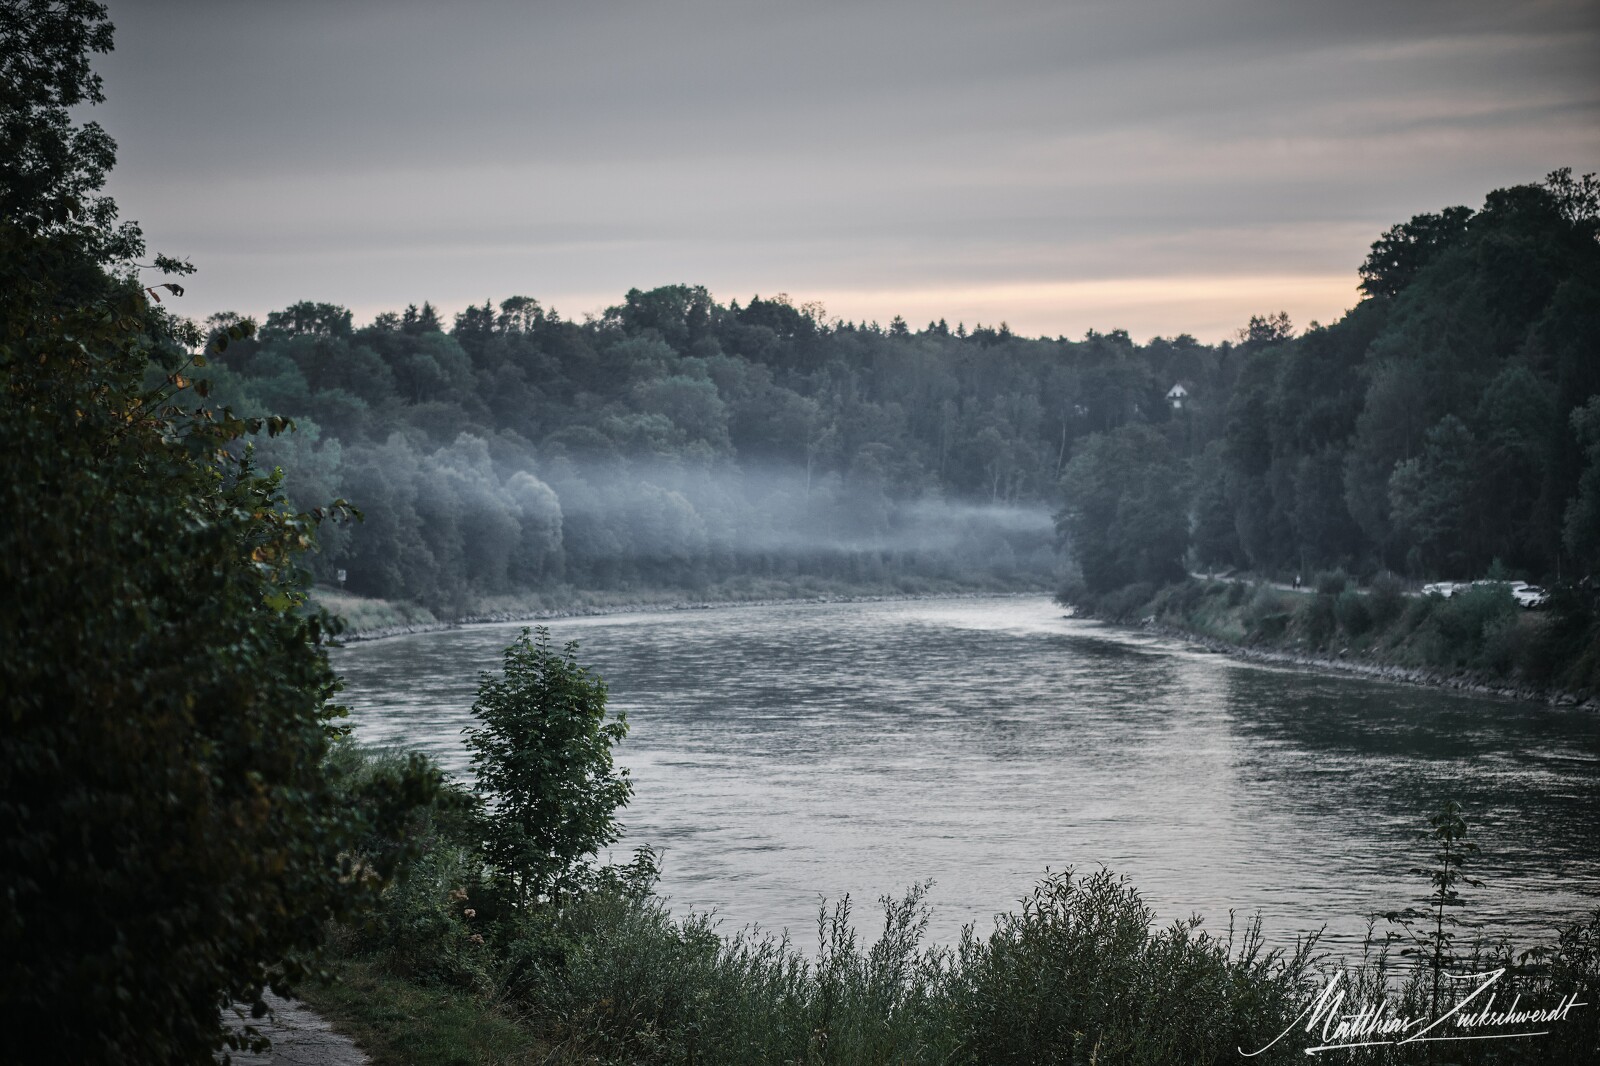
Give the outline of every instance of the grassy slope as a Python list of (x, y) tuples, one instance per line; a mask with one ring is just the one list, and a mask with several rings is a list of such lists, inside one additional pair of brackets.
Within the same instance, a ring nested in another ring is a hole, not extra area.
[(1503, 589), (1476, 589), (1448, 600), (1435, 596), (1406, 596), (1395, 588), (1290, 591), (1263, 585), (1193, 579), (1158, 590), (1148, 586), (1120, 590), (1085, 605), (1090, 614), (1113, 621), (1153, 623), (1226, 647), (1400, 673), (1408, 680), (1487, 688), (1520, 696), (1572, 700), (1592, 698), (1596, 691), (1594, 632), (1580, 617), (1549, 610), (1520, 610)]
[(311, 985), (300, 990), (305, 1000), (343, 1032), (355, 1038), (377, 1066), (519, 1066), (551, 1061), (551, 1050), (511, 1014), (464, 990), (418, 985), (386, 972), (377, 962), (366, 958), (347, 958), (339, 966), (340, 980), (329, 984)]

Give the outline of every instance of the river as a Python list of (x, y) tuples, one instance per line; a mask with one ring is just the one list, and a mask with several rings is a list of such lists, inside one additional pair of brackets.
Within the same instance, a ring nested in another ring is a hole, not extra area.
[[(1043, 596), (738, 607), (569, 619), (548, 623), (556, 641), (578, 640), (580, 659), (607, 679), (612, 707), (626, 711), (632, 731), (617, 753), (637, 785), (616, 859), (642, 843), (665, 849), (662, 889), (676, 910), (715, 908), (729, 931), (750, 923), (811, 943), (819, 901), (850, 893), (864, 919), (877, 897), (932, 878), (930, 939), (950, 943), (967, 922), (986, 932), (1046, 868), (1106, 866), (1131, 878), (1163, 922), (1198, 912), (1213, 930), (1226, 930), (1229, 912), (1261, 916), (1269, 940), (1280, 945), (1321, 927), (1331, 945), (1350, 949), (1364, 934), (1367, 914), (1409, 905), (1428, 887), (1406, 871), (1427, 861), (1416, 835), (1430, 806), (1449, 796), (1462, 802), (1482, 850), (1462, 915), (1520, 943), (1547, 940), (1553, 924), (1600, 907), (1600, 722), (1595, 712), (1479, 697), (1235, 660), (1169, 640), (1065, 616)], [(521, 625), (485, 625), (355, 644), (334, 653), (359, 741), (428, 751), (458, 776), (469, 772), (461, 740), (480, 671), (494, 668)]]

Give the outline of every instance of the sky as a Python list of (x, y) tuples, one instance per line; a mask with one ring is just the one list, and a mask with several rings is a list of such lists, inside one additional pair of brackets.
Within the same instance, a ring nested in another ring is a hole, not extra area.
[(704, 284), (721, 301), (784, 293), (848, 320), (1007, 324), (1021, 334), (1079, 337), (1088, 329), (1224, 340), (1254, 315), (1286, 309), (1297, 326), (1335, 320), (1358, 299), (1356, 270), (1381, 231), (1418, 213), (1481, 203), (1489, 189), (1540, 180), (1555, 167), (1600, 171), (1600, 0), (1117, 0), (1105, 3), (761, 2), (299, 2), (295, 0), (109, 0), (117, 51), (98, 60), (108, 100), (88, 113), (120, 142), (109, 190), (156, 250), (198, 265), (179, 310), (199, 319), (221, 309), (259, 315), (301, 299), (346, 305), (359, 321), (427, 299), (446, 311), (525, 294), (575, 320), (620, 302), (628, 288)]

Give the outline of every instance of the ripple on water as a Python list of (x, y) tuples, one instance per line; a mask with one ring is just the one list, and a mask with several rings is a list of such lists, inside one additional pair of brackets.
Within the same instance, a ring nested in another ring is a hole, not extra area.
[[(1496, 930), (1527, 938), (1600, 903), (1600, 717), (1582, 712), (1242, 663), (1149, 636), (1066, 618), (1045, 599), (1002, 597), (872, 604), (785, 605), (551, 621), (554, 640), (576, 639), (633, 727), (618, 756), (637, 782), (623, 846), (665, 845), (663, 888), (677, 906), (715, 907), (732, 926), (754, 923), (809, 938), (820, 897), (870, 899), (934, 878), (932, 936), (948, 941), (965, 925), (1011, 907), (1046, 867), (1107, 865), (1131, 877), (1164, 921), (1196, 912), (1225, 927), (1229, 910), (1262, 914), (1267, 934), (1279, 943), (1326, 925), (1336, 942), (1360, 936), (1368, 913), (1405, 905), (1420, 889), (1404, 872), (1423, 858), (1412, 838), (1429, 803), (1455, 795), (1479, 823), (1484, 889), (1468, 890), (1473, 912)], [(334, 653), (360, 740), (425, 750), (458, 775), (469, 769), (461, 742), (480, 671), (493, 669), (520, 625), (488, 625), (358, 644)]]

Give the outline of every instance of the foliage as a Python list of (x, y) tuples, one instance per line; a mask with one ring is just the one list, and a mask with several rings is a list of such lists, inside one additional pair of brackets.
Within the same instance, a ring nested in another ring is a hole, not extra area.
[[(658, 857), (645, 850), (626, 866), (590, 868), (558, 907), (522, 909), (484, 864), (482, 827), (463, 815), (460, 790), (417, 809), (421, 855), (408, 878), (387, 888), (376, 920), (345, 929), (337, 938), (361, 995), (321, 988), (313, 997), (368, 1030), (395, 1061), (450, 1061), (448, 1040), (466, 1061), (498, 1061), (487, 1046), (539, 1045), (550, 1062), (907, 1064), (1233, 1062), (1240, 1047), (1259, 1048), (1286, 1029), (1337, 967), (1344, 970), (1359, 1003), (1388, 997), (1399, 1013), (1415, 1016), (1430, 1010), (1437, 918), (1419, 910), (1420, 956), (1391, 955), (1389, 947), (1347, 961), (1319, 955), (1315, 938), (1290, 952), (1267, 950), (1258, 921), (1212, 936), (1194, 918), (1161, 927), (1131, 884), (1107, 871), (1049, 873), (986, 935), (969, 926), (950, 947), (924, 945), (926, 885), (882, 900), (880, 936), (865, 942), (849, 899), (819, 909), (815, 951), (755, 929), (726, 934), (708, 914), (673, 915), (655, 893)], [(1552, 942), (1514, 957), (1506, 944), (1450, 942), (1450, 965), (1473, 972), (1507, 966), (1503, 997), (1546, 1006), (1572, 992), (1591, 1003), (1600, 987), (1600, 915), (1562, 928)], [(1597, 1015), (1582, 1012), (1530, 1049), (1544, 1061), (1578, 1061), (1594, 1039)], [(1453, 1049), (1460, 1062), (1525, 1062), (1515, 1042), (1494, 1041)], [(1295, 1062), (1308, 1039), (1298, 1027), (1259, 1061)], [(1374, 1053), (1371, 1061), (1398, 1064), (1427, 1062), (1426, 1047)], [(1207, 583), (1186, 597), (1192, 610), (1227, 599), (1221, 583)], [(339, 758), (395, 765), (396, 757), (344, 749)], [(394, 1033), (407, 1033), (417, 1047), (397, 1049)], [(475, 1009), (485, 1035), (467, 1034)], [(1460, 835), (1446, 845), (1460, 856)]]
[[(1554, 943), (1515, 953), (1509, 943), (1477, 940), (1457, 952), (1447, 991), (1437, 1003), (1447, 1011), (1480, 985), (1484, 977), (1460, 978), (1504, 971), (1491, 990), (1495, 1011), (1517, 1003), (1522, 1010), (1554, 1008), (1572, 996), (1583, 1005), (1527, 1039), (1471, 1039), (1442, 1045), (1420, 1042), (1343, 1053), (1383, 1066), (1434, 1066), (1441, 1062), (1468, 1066), (1474, 1064), (1575, 1063), (1590, 1061), (1600, 1029), (1600, 1016), (1588, 1008), (1600, 983), (1600, 970), (1591, 952), (1599, 913), (1567, 923), (1555, 932)], [(1361, 955), (1324, 972), (1324, 982), (1336, 971), (1341, 975), (1347, 1003), (1385, 1003), (1390, 1017), (1433, 1018), (1442, 1012), (1435, 1008), (1431, 967), (1399, 962), (1388, 943), (1380, 941), (1376, 952), (1370, 938)], [(1467, 1010), (1480, 1009), (1486, 997), (1481, 995)]]
[(129, 258), (143, 251), (137, 227), (115, 228), (116, 206), (110, 198), (96, 195), (115, 159), (115, 144), (97, 123), (74, 124), (69, 108), (103, 102), (102, 80), (91, 71), (89, 53), (109, 53), (113, 37), (105, 6), (90, 0), (8, 0), (0, 6), (0, 218), (30, 233), (72, 233), (92, 261)]
[[(1476, 924), (1458, 916), (1467, 904), (1457, 887), (1483, 885), (1464, 871), (1481, 853), (1460, 805), (1447, 799), (1427, 818), (1429, 829), (1417, 837), (1431, 849), (1429, 866), (1413, 868), (1409, 873), (1427, 879), (1431, 890), (1414, 906), (1385, 915), (1389, 928), (1376, 957), (1368, 950), (1356, 964), (1345, 968), (1354, 1002), (1388, 1001), (1395, 1016), (1436, 1018), (1459, 1003), (1490, 973), (1502, 973), (1492, 988), (1495, 1004), (1520, 1004), (1523, 1010), (1552, 1007), (1571, 999), (1582, 1005), (1555, 1024), (1539, 1027), (1527, 1041), (1477, 1038), (1449, 1045), (1448, 1061), (1466, 1063), (1576, 1062), (1589, 1060), (1600, 1036), (1600, 1015), (1590, 1009), (1600, 988), (1600, 910), (1556, 929), (1553, 941), (1516, 953), (1508, 942), (1475, 937), (1464, 942), (1462, 931)], [(1374, 1051), (1375, 1061), (1395, 1065), (1439, 1062), (1438, 1049), (1415, 1043)], [(1390, 953), (1394, 944), (1403, 944), (1398, 956), (1415, 960), (1411, 967), (1396, 967)]]
[[(257, 1006), (264, 985), (287, 986), (305, 975), (329, 918), (349, 917), (368, 901), (400, 853), (356, 865), (353, 850), (386, 830), (365, 811), (340, 804), (323, 762), (342, 710), (328, 701), (338, 686), (323, 653), (329, 620), (305, 611), (300, 561), (323, 518), (347, 509), (298, 513), (285, 506), (278, 476), (259, 471), (248, 438), (289, 428), (283, 418), (242, 418), (204, 403), (209, 385), (195, 373), (251, 332), (244, 322), (217, 331), (200, 354), (201, 335), (151, 302), (160, 296), (114, 257), (134, 250), (137, 230), (111, 228), (115, 206), (93, 196), (111, 162), (112, 145), (95, 126), (73, 127), (66, 108), (101, 98), (85, 54), (111, 47), (103, 7), (71, 0), (0, 4), (0, 199), (0, 485), (5, 521), (0, 522), (0, 672), (6, 697), (0, 753), (0, 1017), (12, 1033), (45, 1037), (12, 1041), (12, 1061), (129, 1062), (206, 1061), (221, 1038), (220, 1009), (234, 998)], [(158, 257), (157, 269), (183, 273), (185, 265)]]
[(1409, 222), (1391, 227), (1372, 245), (1371, 252), (1359, 271), (1362, 291), (1370, 296), (1395, 296), (1408, 286), (1428, 263), (1437, 257), (1441, 251), (1466, 237), (1473, 212), (1469, 208), (1459, 206), (1446, 209), (1439, 213), (1414, 216)]
[(568, 888), (582, 861), (621, 836), (615, 812), (630, 799), (633, 788), (626, 769), (614, 769), (611, 749), (628, 733), (625, 713), (607, 717), (605, 683), (576, 661), (577, 642), (570, 642), (559, 652), (551, 648), (548, 629), (540, 626), (532, 640), (528, 629), (504, 651), (502, 676), (483, 675), (472, 712), (482, 725), (465, 729), (479, 791), (491, 810), (485, 822), (487, 858), (516, 886), (519, 908)]
[(1463, 593), (1458, 593), (1437, 606), (1432, 613), (1431, 622), (1451, 648), (1459, 650), (1464, 659), (1469, 659), (1482, 645), (1483, 639), (1495, 623), (1515, 616), (1519, 610), (1506, 586), (1476, 586)]
[(1181, 576), (1187, 524), (1179, 467), (1164, 439), (1147, 426), (1127, 426), (1108, 434), (1092, 434), (1067, 466), (1061, 482), (1065, 505), (1057, 517), (1058, 530), (1081, 566), (1089, 590), (1103, 592), (1136, 582), (1165, 582)]
[(343, 1007), (355, 1017), (382, 1017), (387, 996), (419, 1002), (424, 989), (453, 1016), (467, 995), (496, 1027), (509, 1012), (550, 1045), (559, 1061), (624, 1061), (642, 1063), (956, 1063), (1085, 1061), (1096, 1047), (1101, 1062), (1231, 1062), (1234, 1041), (1264, 1041), (1300, 992), (1310, 946), (1291, 958), (1264, 949), (1254, 926), (1239, 939), (1210, 937), (1192, 919), (1160, 930), (1132, 887), (1108, 873), (1048, 875), (1028, 897), (1021, 915), (1004, 915), (988, 938), (969, 928), (952, 949), (925, 946), (926, 885), (882, 902), (882, 933), (871, 944), (861, 941), (849, 899), (819, 909), (816, 953), (804, 953), (783, 937), (748, 930), (725, 936), (709, 914), (674, 917), (653, 891), (658, 865), (647, 850), (627, 866), (592, 869), (557, 907), (519, 909), (484, 878), (477, 827), (430, 814), (423, 853), (407, 880), (387, 888), (378, 922), (343, 932), (339, 941), (377, 1002)]
[(634, 1062), (777, 1063), (1036, 1063), (1090, 1061), (1141, 1063), (1232, 1061), (1235, 1045), (1263, 1035), (1295, 997), (1308, 952), (1291, 959), (1263, 949), (1253, 929), (1238, 944), (1208, 936), (1192, 920), (1156, 930), (1152, 914), (1126, 882), (1103, 871), (1079, 879), (1070, 872), (1047, 875), (1024, 900), (1022, 913), (1002, 915), (987, 938), (969, 928), (954, 948), (926, 948), (920, 943), (927, 916), (923, 887), (882, 900), (881, 936), (868, 946), (858, 940), (848, 899), (819, 913), (816, 955), (808, 960), (784, 939), (748, 933), (720, 937), (704, 915), (674, 921), (654, 898), (593, 897), (559, 920), (569, 939), (606, 948), (571, 952), (565, 969), (518, 993), (536, 1010), (549, 1012), (557, 1034)]
[[(922, 330), (840, 321), (780, 297), (718, 303), (696, 285), (632, 291), (602, 317), (574, 323), (526, 295), (470, 308), (448, 325), (426, 304), (355, 325), (344, 308), (307, 302), (273, 314), (259, 338), (229, 350), (216, 387), (241, 410), (281, 410), (320, 432), (266, 448), (300, 507), (334, 494), (361, 500), (370, 521), (328, 541), (312, 568), (324, 584), (346, 569), (350, 593), (417, 602), (444, 618), (498, 595), (549, 595), (558, 589), (704, 588), (734, 579), (815, 579), (872, 584), (927, 580), (1032, 586), (1060, 581), (1048, 529), (1032, 515), (1079, 506), (1059, 488), (1070, 462), (1091, 456), (1106, 504), (1085, 512), (1074, 561), (1097, 594), (1115, 582), (1176, 580), (1178, 560), (1269, 575), (1400, 571), (1415, 579), (1473, 577), (1500, 558), (1511, 575), (1539, 580), (1588, 572), (1600, 545), (1594, 441), (1585, 407), (1600, 388), (1591, 353), (1600, 341), (1600, 246), (1593, 180), (1556, 170), (1541, 183), (1491, 190), (1480, 209), (1452, 208), (1412, 219), (1381, 235), (1361, 273), (1367, 298), (1338, 322), (1297, 333), (1284, 314), (1256, 315), (1235, 341), (1209, 346), (1181, 336), (1137, 344), (1119, 330), (1076, 338), (1023, 338), (1003, 329), (932, 323)], [(1166, 397), (1175, 383), (1188, 393), (1178, 409)]]
[[(194, 359), (182, 363), (169, 322), (148, 308), (137, 286), (96, 273), (71, 237), (34, 238), (7, 226), (4, 233), (3, 447), (7, 522), (0, 533), (0, 578), (9, 592), (1, 619), (8, 722), (0, 743), (0, 803), (5, 825), (4, 980), (7, 1017), (61, 1034), (50, 1054), (80, 1062), (181, 1057), (210, 1047), (226, 995), (253, 1000), (266, 980), (294, 980), (304, 969), (293, 954), (317, 943), (324, 919), (351, 911), (380, 873), (341, 866), (340, 853), (369, 829), (362, 813), (335, 805), (321, 764), (338, 710), (327, 702), (336, 685), (321, 649), (327, 623), (294, 609), (303, 601), (296, 559), (311, 543), (318, 517), (284, 510), (276, 477), (261, 475), (237, 443), (257, 424), (182, 403)], [(149, 392), (143, 384), (152, 357), (168, 367), (165, 385)]]
[(1046, 876), (1023, 902), (1022, 912), (1000, 915), (993, 935), (982, 940), (968, 932), (962, 939), (952, 971), (954, 1021), (965, 1048), (964, 1061), (993, 1063), (1114, 1062), (1141, 1063), (1230, 1061), (1283, 1014), (1297, 995), (1313, 946), (1306, 942), (1292, 958), (1263, 948), (1256, 925), (1244, 929), (1242, 938), (1210, 936), (1194, 919), (1155, 929), (1152, 913), (1127, 882), (1103, 870), (1082, 878), (1068, 872)]
[(1376, 609), (1372, 604), (1375, 594), (1363, 594), (1353, 588), (1347, 588), (1337, 596), (1335, 603), (1335, 614), (1339, 627), (1353, 637), (1360, 637), (1372, 628)]
[(1159, 589), (1142, 583), (1097, 595), (1080, 588), (1068, 601), (1110, 621), (1152, 620), (1212, 639), (1294, 650), (1326, 652), (1412, 669), (1437, 676), (1470, 676), (1474, 681), (1533, 692), (1552, 689), (1584, 694), (1600, 690), (1600, 656), (1595, 655), (1599, 606), (1593, 593), (1571, 587), (1559, 588), (1545, 608), (1535, 611), (1518, 608), (1506, 584), (1479, 585), (1451, 596), (1409, 594), (1393, 577), (1380, 575), (1367, 590), (1351, 585), (1337, 595), (1294, 593), (1265, 584), (1191, 579)]
[(1345, 591), (1349, 584), (1349, 577), (1341, 570), (1336, 569), (1331, 571), (1323, 571), (1315, 575), (1312, 583), (1317, 592), (1323, 595), (1336, 596)]
[(355, 1038), (373, 1066), (544, 1066), (561, 1061), (510, 1008), (468, 990), (417, 981), (391, 971), (386, 964), (364, 957), (345, 959), (336, 982), (307, 986), (302, 992), (312, 1007), (339, 1031)]
[(1366, 600), (1369, 614), (1374, 625), (1380, 627), (1388, 626), (1403, 614), (1406, 608), (1406, 597), (1403, 585), (1391, 575), (1386, 573), (1374, 580)]
[(1447, 800), (1427, 819), (1431, 829), (1419, 835), (1419, 839), (1437, 849), (1429, 856), (1432, 866), (1411, 868), (1410, 873), (1427, 879), (1433, 888), (1425, 899), (1426, 910), (1413, 907), (1387, 913), (1385, 919), (1400, 929), (1389, 936), (1407, 944), (1400, 954), (1421, 958), (1431, 975), (1430, 1011), (1436, 1015), (1439, 1009), (1441, 991), (1446, 991), (1445, 972), (1457, 964), (1456, 930), (1464, 924), (1456, 910), (1466, 905), (1456, 886), (1482, 887), (1483, 882), (1467, 875), (1463, 867), (1480, 852), (1478, 844), (1469, 839), (1470, 828), (1457, 801)]
[(1296, 613), (1306, 640), (1314, 648), (1324, 648), (1334, 635), (1338, 625), (1337, 599), (1332, 595), (1320, 593), (1308, 598), (1298, 606)]

